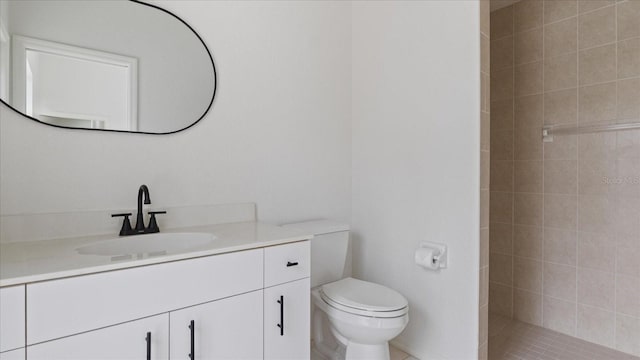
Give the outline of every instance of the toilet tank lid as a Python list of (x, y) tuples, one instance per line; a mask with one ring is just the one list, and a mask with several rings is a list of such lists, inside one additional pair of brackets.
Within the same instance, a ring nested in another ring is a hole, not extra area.
[(331, 233), (338, 232), (349, 231), (350, 227), (348, 224), (330, 220), (312, 220), (314, 221), (309, 221), (294, 223), (287, 223), (280, 226), (287, 227), (294, 227), (314, 235), (318, 235)]

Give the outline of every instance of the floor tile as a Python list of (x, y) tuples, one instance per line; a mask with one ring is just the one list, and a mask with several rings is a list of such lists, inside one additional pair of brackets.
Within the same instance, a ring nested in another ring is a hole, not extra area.
[(501, 315), (489, 314), (489, 342), (488, 347), (490, 360), (640, 360), (640, 358), (563, 334), (544, 328), (510, 319)]

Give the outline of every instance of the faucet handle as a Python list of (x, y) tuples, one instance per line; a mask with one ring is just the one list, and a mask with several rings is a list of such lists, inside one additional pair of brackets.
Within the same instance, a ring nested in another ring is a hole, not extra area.
[(132, 214), (133, 213), (120, 213), (116, 214), (113, 214), (110, 216), (115, 217), (124, 217), (123, 223), (120, 231), (119, 236), (122, 236), (131, 235), (133, 232), (129, 218)]
[(158, 214), (166, 214), (166, 211), (149, 211), (148, 214), (150, 215), (149, 224), (145, 232), (148, 233), (156, 233), (160, 231), (160, 230), (157, 223), (155, 215)]

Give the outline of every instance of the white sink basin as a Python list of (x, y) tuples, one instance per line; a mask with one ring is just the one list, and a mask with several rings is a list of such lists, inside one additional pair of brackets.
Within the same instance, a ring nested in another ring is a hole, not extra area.
[(79, 254), (88, 255), (114, 256), (131, 255), (141, 255), (145, 254), (150, 256), (184, 252), (185, 251), (196, 250), (212, 243), (216, 237), (208, 233), (157, 233), (152, 234), (129, 236), (103, 241), (78, 248), (76, 250)]

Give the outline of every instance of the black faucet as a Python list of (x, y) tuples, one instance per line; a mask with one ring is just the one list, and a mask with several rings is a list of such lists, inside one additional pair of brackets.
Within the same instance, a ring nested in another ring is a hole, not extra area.
[(166, 214), (166, 211), (149, 211), (150, 218), (148, 227), (145, 228), (143, 214), (143, 195), (144, 197), (144, 204), (151, 204), (148, 187), (144, 184), (139, 187), (137, 202), (137, 216), (135, 229), (132, 229), (129, 217), (132, 213), (126, 213), (112, 214), (112, 217), (117, 217), (121, 216), (124, 217), (123, 224), (119, 234), (121, 236), (133, 235), (149, 233), (156, 233), (160, 231), (155, 217), (156, 214)]
[(143, 205), (142, 199), (144, 194), (144, 204), (151, 204), (148, 187), (144, 184), (139, 187), (137, 202), (137, 218), (136, 222), (135, 231), (139, 233), (144, 232), (145, 228), (143, 216)]

